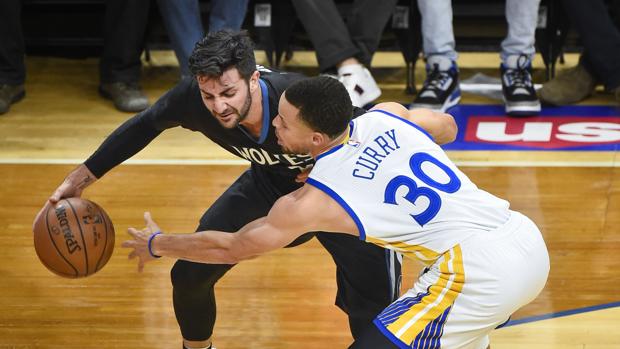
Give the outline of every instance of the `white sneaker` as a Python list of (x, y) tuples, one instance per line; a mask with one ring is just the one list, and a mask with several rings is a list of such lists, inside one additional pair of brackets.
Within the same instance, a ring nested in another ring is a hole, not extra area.
[(361, 107), (373, 101), (381, 95), (381, 91), (371, 74), (365, 67), (360, 64), (355, 64), (351, 65), (346, 65), (339, 68), (338, 71), (339, 80), (343, 83), (349, 93), (353, 106)]

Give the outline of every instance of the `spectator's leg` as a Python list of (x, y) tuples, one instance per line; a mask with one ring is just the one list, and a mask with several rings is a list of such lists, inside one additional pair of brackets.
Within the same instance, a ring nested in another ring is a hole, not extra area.
[(21, 25), (21, 7), (22, 5), (20, 0), (4, 0), (0, 2), (0, 114), (6, 113), (12, 104), (24, 97), (25, 68), (24, 61), (24, 43)]
[(371, 0), (356, 0), (350, 13), (347, 22), (349, 32), (353, 43), (358, 48), (360, 52), (358, 56), (359, 61), (369, 67), (373, 54), (376, 52), (386, 24), (393, 13), (397, 0), (385, 0), (381, 1)]
[(182, 76), (190, 76), (188, 65), (188, 60), (195, 45), (204, 35), (200, 13), (199, 0), (157, 0), (160, 12), (167, 29), (168, 35), (178, 60)]
[(531, 77), (531, 61), (535, 53), (535, 33), (540, 0), (506, 0), (506, 10), (505, 14), (508, 25), (508, 34), (501, 44), (502, 48), (501, 56), (502, 62), (500, 67), (502, 78), (502, 90), (507, 114), (511, 116), (527, 116), (539, 114), (541, 107)]
[(461, 95), (459, 85), (459, 72), (456, 62), (458, 55), (455, 49), (455, 41), (452, 22), (452, 8), (450, 0), (418, 0), (418, 6), (421, 14), (422, 24), (423, 49), (426, 60), (426, 69), (427, 75), (422, 87), (412, 104), (410, 108), (426, 108), (443, 112), (460, 102)]
[(422, 23), (423, 50), (426, 57), (437, 55), (445, 57), (452, 61), (456, 61), (458, 57), (455, 47), (455, 40), (453, 30), (453, 16), (451, 0), (418, 0), (418, 7), (421, 13)]
[(310, 38), (316, 51), (317, 58), (320, 70), (324, 72), (335, 67), (338, 64), (346, 59), (360, 55), (360, 51), (353, 43), (347, 28), (333, 1), (317, 0), (292, 0), (298, 16)]
[(134, 0), (130, 1), (116, 0), (107, 0), (104, 28), (104, 47), (101, 62), (101, 79), (102, 83), (121, 82), (131, 83), (139, 81), (141, 68), (140, 56), (144, 48), (146, 26), (148, 18), (149, 0)]
[(590, 72), (610, 90), (620, 87), (620, 32), (617, 27), (613, 23), (603, 0), (591, 0), (587, 1), (573, 0), (564, 0), (563, 3), (571, 21), (581, 37), (585, 50), (584, 56), (582, 62), (588, 71)]
[(19, 85), (24, 84), (25, 80), (24, 49), (24, 42), (21, 24), (21, 9), (22, 5), (20, 0), (4, 0), (0, 2), (0, 84)]
[(506, 0), (506, 9), (505, 14), (508, 25), (508, 34), (501, 44), (502, 49), (501, 56), (502, 62), (506, 63), (509, 56), (518, 56), (525, 53), (530, 61), (535, 53), (535, 33), (537, 22), (538, 12), (540, 0)]
[(148, 17), (149, 0), (134, 0), (130, 1), (118, 0), (107, 0), (104, 28), (104, 47), (100, 65), (100, 77), (101, 81), (100, 92), (103, 96), (112, 100), (117, 109), (128, 112), (138, 112), (148, 107), (148, 99), (142, 92), (138, 84), (140, 78), (141, 64), (140, 57), (144, 47), (146, 26)]
[(241, 29), (247, 10), (248, 0), (211, 0), (211, 10), (209, 18), (209, 32), (215, 32), (224, 29), (228, 29), (237, 30)]

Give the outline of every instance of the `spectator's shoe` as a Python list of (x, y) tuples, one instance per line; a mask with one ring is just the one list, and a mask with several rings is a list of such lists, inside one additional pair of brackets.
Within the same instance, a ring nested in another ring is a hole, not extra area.
[(596, 80), (585, 68), (581, 63), (576, 66), (566, 70), (559, 74), (551, 80), (543, 84), (542, 88), (538, 92), (539, 97), (542, 102), (554, 105), (564, 105), (576, 103), (586, 98), (594, 92), (596, 84)]
[(409, 109), (420, 108), (426, 108), (438, 111), (444, 112), (451, 107), (457, 105), (461, 97), (459, 85), (459, 72), (456, 63), (447, 58), (438, 56), (432, 56), (428, 58), (426, 68), (427, 72), (427, 76), (422, 88), (411, 105)]
[(381, 95), (381, 91), (374, 79), (368, 70), (360, 64), (353, 64), (351, 65), (345, 65), (338, 68), (338, 72), (339, 80), (341, 81), (348, 91), (354, 106), (361, 107), (373, 101)]
[(537, 115), (541, 109), (541, 105), (533, 85), (531, 75), (531, 65), (529, 59), (525, 54), (517, 56), (509, 56), (506, 62), (500, 65), (500, 69), (502, 77), (502, 88), (505, 105), (506, 113), (511, 116), (526, 116)]
[(10, 109), (10, 105), (17, 102), (22, 99), (25, 95), (25, 90), (23, 84), (19, 85), (14, 85), (0, 84), (0, 115), (6, 113)]
[(113, 82), (115, 83), (104, 83), (100, 85), (99, 90), (100, 94), (107, 99), (111, 99), (118, 110), (126, 112), (139, 112), (147, 108), (149, 105), (147, 96), (143, 93), (139, 85), (135, 83)]

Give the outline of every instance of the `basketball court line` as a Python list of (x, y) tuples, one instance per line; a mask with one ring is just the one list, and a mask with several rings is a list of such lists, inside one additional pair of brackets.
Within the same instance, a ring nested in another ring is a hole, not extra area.
[(620, 302), (613, 302), (611, 303), (601, 304), (592, 306), (573, 309), (545, 314), (527, 317), (519, 319), (514, 320), (510, 320), (504, 327), (508, 327), (528, 323), (550, 319), (563, 317), (606, 309), (620, 307)]

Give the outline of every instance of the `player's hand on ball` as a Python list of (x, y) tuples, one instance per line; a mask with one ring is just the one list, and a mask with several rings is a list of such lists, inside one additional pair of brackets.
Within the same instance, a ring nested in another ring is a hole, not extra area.
[(64, 198), (75, 197), (80, 197), (84, 189), (96, 181), (97, 179), (94, 175), (86, 166), (82, 164), (75, 169), (65, 178), (63, 182), (54, 192), (50, 197), (49, 200), (52, 204), (56, 204), (60, 200)]
[[(145, 263), (156, 259), (149, 250), (149, 240), (154, 233), (160, 232), (158, 225), (153, 220), (149, 212), (145, 212), (144, 216), (146, 227), (140, 230), (132, 227), (128, 228), (128, 234), (134, 239), (125, 241), (120, 245), (125, 248), (129, 248), (134, 249), (129, 253), (128, 258), (131, 259), (138, 258), (138, 271), (142, 273)], [(154, 244), (152, 240), (150, 244)]]
[(38, 213), (35, 218), (35, 222), (39, 220), (42, 215), (51, 207), (57, 204), (62, 199), (74, 197), (80, 197), (84, 189), (96, 181), (97, 179), (87, 167), (83, 164), (81, 164), (68, 175), (57, 189), (52, 194), (48, 199), (42, 209)]

